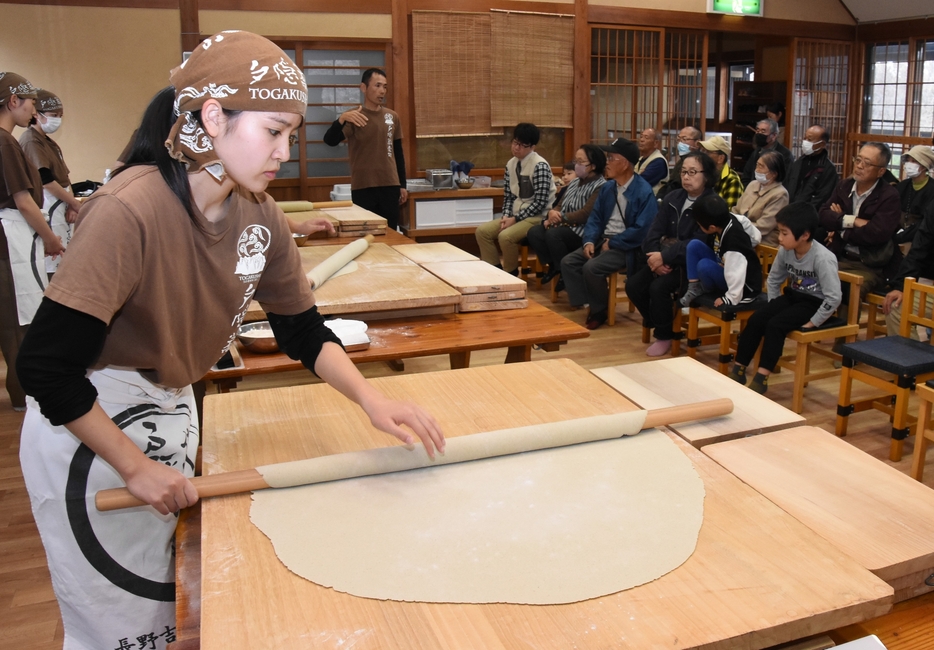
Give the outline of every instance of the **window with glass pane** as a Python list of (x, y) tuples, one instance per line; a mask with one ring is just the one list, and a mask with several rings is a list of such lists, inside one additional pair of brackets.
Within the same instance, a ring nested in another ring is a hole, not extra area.
[(894, 135), (904, 135), (906, 124), (906, 105), (909, 65), (909, 45), (907, 41), (898, 43), (884, 43), (870, 45), (867, 58), (866, 100), (864, 104), (863, 129), (866, 133)]

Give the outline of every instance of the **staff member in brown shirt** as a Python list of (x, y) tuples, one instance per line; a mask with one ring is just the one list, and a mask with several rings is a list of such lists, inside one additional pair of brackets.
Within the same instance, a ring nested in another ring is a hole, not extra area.
[(42, 186), (38, 170), (28, 161), (20, 145), (12, 135), (14, 127), (27, 127), (35, 112), (36, 89), (23, 76), (10, 72), (0, 72), (0, 347), (7, 366), (6, 387), (15, 410), (25, 410), (25, 395), (18, 380), (15, 368), (18, 350), (46, 286), (45, 270), (36, 264), (42, 260), (43, 246), (47, 255), (59, 255), (65, 248), (49, 227), (41, 210), (43, 202)]

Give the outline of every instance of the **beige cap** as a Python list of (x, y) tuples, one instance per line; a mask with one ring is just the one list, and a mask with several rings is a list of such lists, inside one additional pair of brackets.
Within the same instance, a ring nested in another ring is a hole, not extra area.
[(931, 146), (917, 145), (910, 149), (907, 153), (909, 156), (922, 166), (929, 170), (934, 169), (934, 150)]
[(729, 143), (721, 136), (714, 136), (707, 140), (703, 140), (699, 142), (700, 146), (709, 151), (718, 151), (723, 153), (728, 156), (731, 154), (731, 148)]

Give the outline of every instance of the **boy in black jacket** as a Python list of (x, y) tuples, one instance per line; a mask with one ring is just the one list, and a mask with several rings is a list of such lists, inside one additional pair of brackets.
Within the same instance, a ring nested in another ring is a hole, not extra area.
[(760, 295), (762, 284), (762, 271), (759, 259), (749, 235), (735, 216), (731, 214), (724, 200), (717, 195), (708, 195), (699, 199), (694, 207), (692, 216), (705, 234), (714, 236), (712, 248), (703, 241), (695, 240), (688, 242), (686, 253), (689, 287), (680, 304), (687, 306), (698, 296), (706, 292), (721, 294), (715, 301), (715, 306), (734, 305), (752, 301)]

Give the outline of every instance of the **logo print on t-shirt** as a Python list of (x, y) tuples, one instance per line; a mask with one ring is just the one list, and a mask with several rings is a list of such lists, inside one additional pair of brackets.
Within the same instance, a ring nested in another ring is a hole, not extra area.
[(258, 279), (264, 269), (266, 261), (265, 253), (269, 247), (271, 238), (269, 229), (256, 223), (246, 227), (238, 239), (237, 250), (239, 258), (235, 273), (241, 276), (241, 280), (245, 282), (252, 282)]

